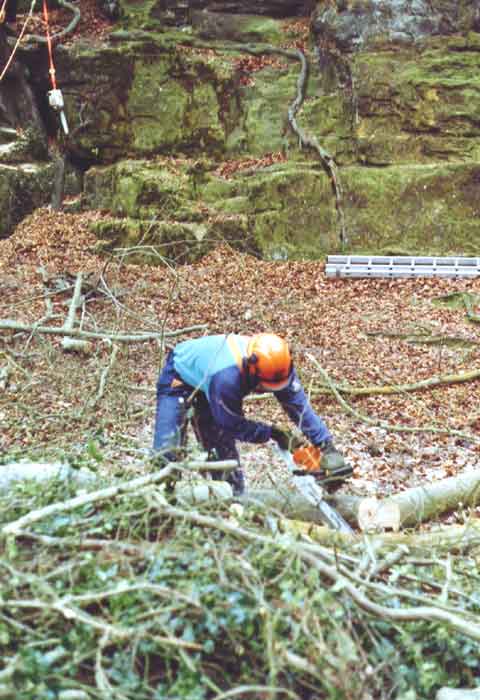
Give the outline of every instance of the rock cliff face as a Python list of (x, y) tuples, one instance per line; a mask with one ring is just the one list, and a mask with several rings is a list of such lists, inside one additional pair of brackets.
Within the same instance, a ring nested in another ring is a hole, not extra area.
[[(47, 156), (47, 142), (45, 129), (24, 66), (15, 61), (0, 83), (0, 237), (12, 230), (13, 226), (21, 220), (24, 215), (43, 202), (51, 187), (51, 167), (45, 160)], [(0, 73), (11, 55), (4, 33), (0, 31)]]
[(312, 31), (321, 41), (328, 37), (343, 51), (366, 50), (378, 43), (411, 44), (436, 36), (446, 36), (469, 31), (480, 31), (480, 4), (478, 0), (388, 0), (369, 0), (368, 2), (341, 0), (334, 2), (319, 2), (312, 19)]
[[(142, 243), (183, 260), (203, 253), (214, 241), (223, 240), (272, 258), (318, 256), (339, 251), (478, 254), (480, 229), (478, 213), (480, 186), (480, 0), (345, 0), (312, 2), (223, 2), (156, 0), (122, 0), (122, 18), (103, 43), (84, 38), (56, 48), (57, 76), (64, 94), (71, 136), (63, 145), (70, 161), (85, 174), (81, 205), (109, 211), (112, 217), (98, 225), (99, 246), (107, 248)], [(33, 47), (21, 52), (21, 69), (30, 73), (28, 90), (44, 95), (48, 67), (45, 47)], [(338, 200), (334, 195), (328, 158), (334, 159), (343, 198), (340, 202), (348, 240), (340, 240)], [(0, 236), (9, 234), (18, 214), (0, 219)], [(30, 157), (30, 167), (52, 168), (39, 153)], [(299, 48), (309, 63), (308, 81), (301, 83), (302, 66)], [(305, 139), (292, 131), (292, 114), (300, 106), (296, 119)], [(43, 106), (45, 129), (52, 131), (53, 120)], [(2, 187), (0, 164), (0, 196), (3, 212), (8, 209)], [(48, 177), (39, 190), (44, 200), (48, 191)], [(20, 164), (12, 176), (20, 177)]]

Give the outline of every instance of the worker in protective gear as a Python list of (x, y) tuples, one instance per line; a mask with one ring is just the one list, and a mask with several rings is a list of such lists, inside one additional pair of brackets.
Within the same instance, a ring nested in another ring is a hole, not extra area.
[[(294, 368), (288, 344), (279, 336), (269, 333), (260, 333), (252, 336), (236, 335), (214, 335), (181, 342), (168, 355), (157, 384), (157, 400), (153, 450), (168, 461), (178, 460), (184, 441), (189, 410), (193, 405), (193, 423), (196, 434), (211, 459), (232, 459), (237, 461), (238, 468), (224, 476), (231, 484), (235, 495), (243, 494), (245, 487), (245, 479), (236, 445), (236, 440), (258, 444), (267, 443), (271, 438), (283, 449), (291, 449), (291, 436), (279, 427), (247, 419), (243, 414), (242, 403), (244, 397), (254, 391), (272, 391), (288, 415), (313, 445), (321, 447), (324, 457), (333, 464), (344, 464), (343, 458), (334, 446), (332, 436), (322, 419), (313, 411)], [(224, 478), (222, 474), (212, 473), (213, 478)]]

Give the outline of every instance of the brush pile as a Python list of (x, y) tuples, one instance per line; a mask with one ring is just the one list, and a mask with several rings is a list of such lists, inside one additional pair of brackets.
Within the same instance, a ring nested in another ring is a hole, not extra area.
[(315, 541), (315, 528), (296, 528), (277, 513), (258, 507), (218, 501), (194, 507), (175, 501), (168, 486), (173, 471), (170, 467), (132, 481), (78, 493), (63, 482), (50, 482), (40, 491), (26, 482), (0, 501), (2, 527), (0, 531), (0, 645), (0, 696), (4, 698), (84, 700), (91, 698), (116, 698), (142, 700), (221, 700), (235, 697), (252, 699), (295, 698), (299, 700), (396, 698), (432, 698), (440, 686), (471, 687), (480, 676), (480, 531), (445, 544), (408, 547), (365, 536), (323, 547)]

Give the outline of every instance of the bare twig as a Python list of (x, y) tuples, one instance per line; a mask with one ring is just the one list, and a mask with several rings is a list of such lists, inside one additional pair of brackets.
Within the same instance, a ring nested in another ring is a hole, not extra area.
[(68, 314), (65, 322), (62, 327), (66, 334), (73, 330), (75, 321), (75, 316), (77, 308), (81, 305), (81, 295), (83, 279), (83, 276), (81, 272), (78, 272), (76, 280), (74, 290), (70, 304)]
[(92, 407), (96, 406), (100, 402), (103, 397), (108, 376), (109, 373), (115, 363), (117, 355), (119, 351), (119, 345), (114, 345), (111, 352), (110, 359), (108, 364), (103, 370), (100, 379), (98, 391), (93, 403)]

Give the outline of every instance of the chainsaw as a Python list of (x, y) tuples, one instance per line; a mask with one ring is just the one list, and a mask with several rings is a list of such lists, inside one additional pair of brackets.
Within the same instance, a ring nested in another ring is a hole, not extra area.
[(342, 460), (340, 464), (334, 462), (334, 466), (328, 458), (328, 454), (324, 456), (321, 449), (312, 445), (301, 446), (294, 450), (292, 457), (296, 466), (295, 471), (295, 475), (310, 475), (314, 477), (317, 483), (321, 485), (327, 491), (331, 493), (341, 487), (345, 480), (352, 476), (353, 472), (352, 466)]
[[(291, 476), (291, 482), (294, 487), (318, 512), (321, 520), (329, 527), (343, 533), (352, 534), (353, 530), (339, 513), (325, 501), (323, 495), (324, 491), (333, 486), (338, 487), (352, 472), (352, 468), (348, 465), (331, 472), (321, 468), (321, 451), (312, 447), (300, 448), (292, 453), (277, 446), (276, 449), (286, 466)], [(318, 455), (314, 452), (318, 450)]]

